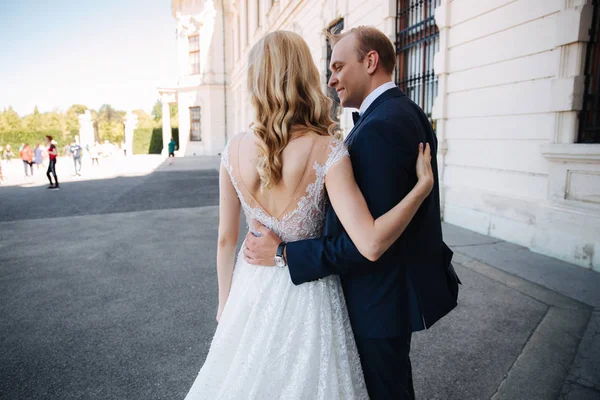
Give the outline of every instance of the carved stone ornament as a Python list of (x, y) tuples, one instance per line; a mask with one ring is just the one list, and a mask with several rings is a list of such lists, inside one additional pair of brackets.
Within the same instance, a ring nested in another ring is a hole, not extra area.
[(203, 24), (201, 21), (190, 15), (179, 15), (177, 22), (177, 31), (179, 35), (186, 36), (192, 35), (198, 33)]

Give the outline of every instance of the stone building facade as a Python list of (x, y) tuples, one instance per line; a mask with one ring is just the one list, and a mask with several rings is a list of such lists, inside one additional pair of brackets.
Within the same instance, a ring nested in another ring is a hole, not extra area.
[[(323, 89), (327, 90), (329, 48), (322, 33), (324, 29), (344, 30), (359, 25), (371, 25), (383, 30), (396, 45), (399, 64), (394, 78), (399, 86), (430, 115), (438, 136), (443, 220), (600, 272), (600, 51), (598, 47), (600, 11), (597, 0), (183, 0), (172, 0), (178, 43), (178, 82), (176, 87), (160, 89), (165, 105), (173, 101), (179, 104), (180, 148), (186, 155), (218, 155), (231, 136), (248, 128), (252, 115), (246, 92), (246, 59), (251, 46), (265, 33), (280, 29), (295, 31), (305, 38), (321, 73)], [(340, 127), (347, 133), (352, 126), (350, 110), (339, 110)]]

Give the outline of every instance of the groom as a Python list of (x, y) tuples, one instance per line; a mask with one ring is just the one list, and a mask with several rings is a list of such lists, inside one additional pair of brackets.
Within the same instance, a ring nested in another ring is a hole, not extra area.
[(385, 34), (372, 27), (359, 27), (342, 34), (328, 36), (333, 48), (330, 67), (332, 75), (328, 85), (337, 91), (342, 106), (360, 109), (360, 113), (354, 113), (355, 125), (346, 139), (356, 180), (374, 217), (379, 217), (401, 201), (417, 182), (415, 167), (418, 151), (418, 143), (427, 141), (431, 146), (434, 188), (400, 238), (378, 261), (370, 262), (359, 253), (330, 206), (327, 212), (323, 237), (286, 243), (265, 227), (258, 227), (261, 237), (248, 234), (244, 251), (246, 260), (252, 264), (269, 266), (286, 263), (294, 285), (298, 285), (334, 274), (340, 275), (370, 398), (374, 400), (415, 399), (409, 353), (412, 332), (428, 328), (456, 306), (459, 281), (451, 264), (452, 253), (442, 240), (439, 193), (436, 154), (438, 141), (424, 112), (391, 82), (396, 59), (393, 45)]

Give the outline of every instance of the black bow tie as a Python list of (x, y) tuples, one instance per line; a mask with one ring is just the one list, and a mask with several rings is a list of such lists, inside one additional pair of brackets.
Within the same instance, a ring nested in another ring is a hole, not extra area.
[(360, 113), (358, 112), (352, 112), (353, 123), (356, 124), (356, 123), (359, 119), (360, 117)]

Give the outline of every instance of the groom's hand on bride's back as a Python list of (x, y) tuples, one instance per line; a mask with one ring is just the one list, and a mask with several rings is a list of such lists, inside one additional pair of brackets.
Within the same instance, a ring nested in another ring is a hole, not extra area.
[(246, 236), (245, 246), (243, 250), (245, 260), (249, 263), (254, 265), (269, 266), (274, 266), (274, 259), (276, 254), (277, 248), (281, 242), (281, 240), (275, 233), (258, 222), (254, 220), (251, 221), (252, 228)]

